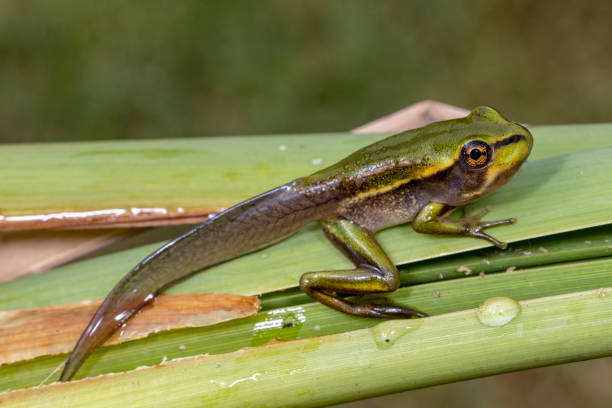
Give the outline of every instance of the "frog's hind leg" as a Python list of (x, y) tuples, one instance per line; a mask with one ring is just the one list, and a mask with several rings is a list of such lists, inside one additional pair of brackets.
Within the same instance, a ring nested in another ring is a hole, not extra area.
[(417, 316), (424, 317), (425, 315), (409, 308), (388, 303), (367, 302), (342, 298), (337, 293), (362, 295), (367, 294), (391, 292), (397, 289), (400, 281), (398, 270), (382, 249), (371, 233), (358, 225), (346, 219), (334, 216), (320, 222), (328, 238), (356, 265), (356, 269), (346, 270), (325, 271), (305, 273), (302, 277), (299, 285), (303, 291), (316, 300), (337, 310), (350, 314), (365, 317), (386, 318), (409, 317)]

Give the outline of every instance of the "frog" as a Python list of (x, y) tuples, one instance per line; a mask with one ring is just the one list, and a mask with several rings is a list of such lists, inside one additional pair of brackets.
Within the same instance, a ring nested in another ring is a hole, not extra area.
[(434, 123), (393, 135), (362, 148), (336, 163), (310, 175), (296, 179), (231, 207), (162, 246), (137, 264), (108, 294), (81, 335), (64, 367), (59, 381), (69, 381), (88, 356), (132, 316), (171, 284), (210, 267), (267, 247), (287, 238), (308, 224), (318, 222), (331, 243), (354, 264), (352, 269), (305, 272), (298, 285), (310, 298), (341, 312), (366, 318), (424, 318), (426, 313), (388, 301), (368, 300), (363, 295), (382, 294), (395, 291), (400, 285), (399, 270), (375, 238), (375, 233), (383, 229), (410, 222), (413, 230), (419, 233), (477, 238), (503, 249), (508, 245), (485, 232), (489, 228), (516, 223), (516, 218), (482, 221), (489, 209), (474, 215), (466, 213), (458, 220), (450, 216), (452, 212), (496, 190), (510, 181), (529, 155), (533, 144), (533, 137), (525, 125), (507, 120), (493, 108), (479, 105), (464, 117)]

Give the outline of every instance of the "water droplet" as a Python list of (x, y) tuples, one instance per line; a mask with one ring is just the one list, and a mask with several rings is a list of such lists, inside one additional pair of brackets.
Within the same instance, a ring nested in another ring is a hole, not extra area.
[(477, 310), (477, 316), (481, 323), (487, 326), (496, 327), (504, 326), (515, 318), (520, 313), (521, 309), (520, 304), (511, 298), (503, 297), (496, 297), (485, 300)]
[(423, 319), (407, 319), (405, 320), (392, 320), (383, 322), (371, 328), (370, 330), (379, 349), (387, 349), (394, 345), (398, 339), (410, 332), (418, 329), (422, 325)]

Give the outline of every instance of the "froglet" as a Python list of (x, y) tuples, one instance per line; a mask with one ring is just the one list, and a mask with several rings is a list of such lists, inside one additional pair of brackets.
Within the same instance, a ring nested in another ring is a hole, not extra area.
[(288, 237), (307, 224), (317, 220), (330, 241), (355, 264), (355, 269), (307, 272), (301, 277), (300, 288), (311, 297), (334, 309), (357, 316), (380, 318), (424, 317), (422, 313), (403, 306), (342, 297), (337, 293), (359, 295), (396, 291), (400, 283), (399, 272), (374, 237), (375, 231), (409, 221), (416, 232), (482, 238), (501, 248), (507, 246), (483, 231), (488, 228), (516, 222), (514, 218), (487, 222), (480, 221), (485, 212), (454, 221), (448, 217), (451, 211), (495, 190), (509, 181), (529, 155), (533, 143), (531, 133), (521, 125), (507, 120), (490, 107), (477, 107), (466, 117), (432, 124), (392, 136), (363, 148), (335, 164), (306, 177), (300, 178), (231, 207), (160, 248), (136, 265), (112, 290), (96, 312), (78, 341), (61, 374), (60, 381), (70, 380), (86, 358), (129, 318), (169, 285), (195, 272), (268, 246)]

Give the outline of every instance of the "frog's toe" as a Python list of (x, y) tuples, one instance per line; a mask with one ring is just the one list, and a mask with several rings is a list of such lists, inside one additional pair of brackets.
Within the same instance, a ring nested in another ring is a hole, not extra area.
[(507, 243), (500, 241), (488, 234), (482, 231), (479, 228), (471, 234), (472, 237), (484, 239), (490, 242), (496, 246), (501, 249), (506, 249), (507, 247)]
[(481, 219), (491, 211), (491, 208), (487, 206), (478, 213), (473, 215), (471, 214), (471, 210), (468, 206), (464, 206), (463, 209), (463, 214), (461, 218), (461, 222), (462, 221), (469, 224), (478, 224)]
[(479, 220), (481, 219), (491, 211), (491, 207), (487, 206), (477, 214), (471, 216), (471, 218), (475, 220)]
[(409, 318), (416, 317), (423, 318), (428, 316), (423, 313), (406, 307), (396, 306), (375, 306), (370, 309), (377, 317), (384, 318)]
[(494, 227), (501, 225), (505, 225), (512, 224), (516, 223), (516, 218), (511, 218), (507, 219), (493, 221), (480, 223), (478, 226), (480, 230), (481, 229), (482, 229)]

